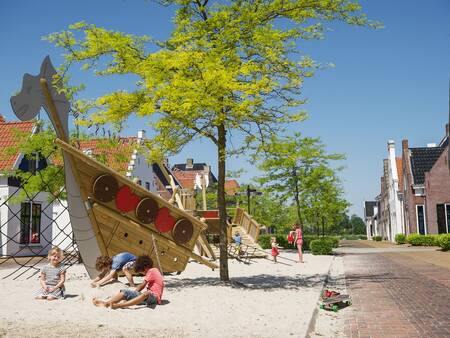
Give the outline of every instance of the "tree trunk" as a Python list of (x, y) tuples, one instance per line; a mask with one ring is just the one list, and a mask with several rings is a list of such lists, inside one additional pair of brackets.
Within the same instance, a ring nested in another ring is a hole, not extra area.
[(225, 197), (225, 183), (226, 145), (226, 133), (225, 126), (222, 124), (218, 126), (218, 186), (217, 197), (220, 222), (220, 242), (219, 246), (220, 250), (220, 277), (221, 281), (229, 281), (228, 260), (227, 250), (228, 244), (228, 231)]
[(323, 215), (322, 217), (322, 237), (326, 236), (325, 235), (325, 225)]
[(299, 196), (298, 178), (297, 174), (296, 169), (294, 169), (292, 175), (293, 175), (295, 188), (294, 199), (296, 204), (298, 223), (299, 225), (303, 232), (303, 223), (301, 217), (300, 205)]

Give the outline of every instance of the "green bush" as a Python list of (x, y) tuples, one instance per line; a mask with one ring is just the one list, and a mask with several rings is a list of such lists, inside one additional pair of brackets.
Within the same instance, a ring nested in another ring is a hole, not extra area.
[(412, 245), (415, 246), (434, 246), (439, 245), (438, 242), (438, 236), (436, 235), (428, 235), (412, 234), (408, 236), (407, 237), (407, 242)]
[(258, 238), (258, 242), (262, 249), (269, 249), (271, 248), (270, 237), (272, 236), (268, 235), (264, 234), (265, 235), (260, 235)]
[(437, 236), (437, 243), (442, 249), (444, 251), (450, 250), (450, 234), (442, 234)]
[(358, 235), (360, 240), (367, 240), (367, 235)]
[(401, 233), (395, 235), (395, 242), (398, 244), (405, 244), (407, 242), (406, 237), (406, 235)]
[(374, 236), (371, 238), (375, 241), (382, 241), (382, 236)]
[(338, 248), (339, 244), (339, 237), (335, 236), (329, 236), (327, 237), (324, 238), (328, 240), (331, 242), (333, 248)]
[(279, 246), (283, 248), (288, 248), (293, 247), (288, 244), (287, 239), (287, 233), (286, 235), (282, 234), (265, 234), (259, 236), (258, 241), (262, 249), (271, 249), (271, 243), (270, 241), (271, 237), (276, 237), (276, 240)]
[(313, 255), (328, 255), (332, 253), (332, 243), (329, 239), (325, 238), (321, 238), (323, 239), (316, 239), (311, 241), (310, 245), (310, 249)]

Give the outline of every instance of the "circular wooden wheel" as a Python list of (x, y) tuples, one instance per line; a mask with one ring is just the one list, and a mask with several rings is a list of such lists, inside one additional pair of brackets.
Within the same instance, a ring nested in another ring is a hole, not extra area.
[(115, 197), (118, 190), (118, 183), (116, 179), (112, 176), (108, 174), (103, 174), (96, 178), (92, 187), (93, 195), (96, 199), (102, 202), (108, 202), (112, 201)]
[(145, 224), (148, 224), (154, 221), (158, 213), (158, 206), (157, 202), (150, 198), (143, 198), (139, 203), (136, 208), (136, 216), (139, 221)]
[(193, 226), (191, 222), (186, 219), (179, 219), (173, 228), (172, 233), (172, 235), (174, 239), (178, 244), (182, 244), (186, 243), (192, 238), (193, 232)]

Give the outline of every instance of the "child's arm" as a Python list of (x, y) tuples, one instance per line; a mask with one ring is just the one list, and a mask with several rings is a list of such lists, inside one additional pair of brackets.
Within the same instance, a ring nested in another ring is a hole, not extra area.
[(147, 282), (147, 281), (144, 280), (144, 281), (135, 288), (135, 290), (139, 292), (146, 286)]
[(43, 289), (47, 291), (48, 291), (48, 288), (46, 284), (46, 277), (45, 273), (41, 271), (40, 278), (40, 284), (42, 288)]
[(97, 287), (97, 282), (99, 282), (107, 273), (107, 271), (102, 271), (93, 281), (92, 279), (91, 286), (93, 287)]
[(101, 285), (105, 284), (111, 280), (114, 279), (117, 273), (116, 270), (110, 270), (104, 277), (95, 283), (97, 287), (98, 286), (103, 286)]
[(54, 287), (50, 287), (49, 290), (51, 292), (59, 288), (63, 287), (63, 286), (65, 282), (66, 275), (66, 271), (64, 271), (60, 273), (60, 280)]

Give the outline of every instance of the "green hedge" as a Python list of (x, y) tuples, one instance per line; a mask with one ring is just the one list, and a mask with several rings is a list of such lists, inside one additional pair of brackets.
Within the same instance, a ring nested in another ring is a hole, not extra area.
[(271, 243), (270, 241), (271, 237), (276, 237), (276, 240), (279, 246), (283, 248), (288, 248), (293, 247), (288, 244), (287, 239), (287, 235), (279, 234), (274, 234), (272, 235), (267, 234), (263, 235), (259, 235), (258, 242), (262, 248), (263, 249), (271, 249)]
[(437, 243), (442, 249), (444, 251), (450, 250), (450, 234), (440, 234), (439, 236), (438, 234), (436, 241)]
[(382, 236), (374, 236), (371, 238), (375, 241), (382, 241)]
[(395, 235), (395, 242), (398, 244), (403, 244), (407, 243), (407, 239), (405, 234), (400, 233)]
[(330, 255), (332, 252), (332, 241), (329, 240), (329, 238), (324, 238), (320, 239), (312, 240), (310, 244), (310, 249), (313, 255)]
[(416, 234), (412, 234), (408, 236), (407, 237), (407, 242), (412, 245), (415, 246), (437, 246), (438, 244), (437, 240), (439, 236), (435, 235), (426, 235)]
[[(277, 234), (275, 235), (265, 234), (259, 236), (258, 242), (263, 249), (270, 249), (271, 247), (270, 238), (274, 236), (277, 238), (277, 242), (280, 247), (286, 248), (297, 249), (295, 243), (291, 245), (287, 241), (287, 234)], [(313, 240), (322, 239), (328, 240), (331, 244), (331, 246), (337, 248), (339, 244), (339, 237), (335, 236), (322, 237), (315, 235), (303, 235), (303, 243), (302, 247), (304, 251), (310, 250), (310, 244)]]
[(367, 236), (365, 235), (357, 235), (349, 234), (347, 235), (343, 235), (342, 234), (341, 239), (346, 240), (367, 240)]

